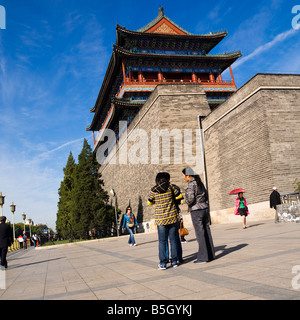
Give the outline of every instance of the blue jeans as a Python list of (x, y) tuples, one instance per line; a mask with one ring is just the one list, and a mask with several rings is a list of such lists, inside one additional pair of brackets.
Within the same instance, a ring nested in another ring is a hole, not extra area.
[(176, 231), (178, 234), (178, 230), (177, 223), (173, 223), (175, 224), (157, 226), (158, 233), (159, 247), (159, 256), (160, 264), (164, 266), (166, 266), (167, 262), (168, 262), (166, 250), (168, 242), (168, 239), (170, 239), (171, 249), (171, 263), (176, 265), (177, 261), (177, 254), (176, 235)]
[[(177, 260), (182, 261), (183, 257), (182, 256), (182, 247), (180, 239), (179, 234), (177, 231), (175, 234), (176, 239), (177, 251)], [(166, 246), (166, 255), (168, 261), (169, 259), (169, 246), (167, 241)], [(180, 223), (181, 222), (177, 222), (177, 227), (179, 230)]]
[(129, 233), (129, 237), (128, 244), (130, 244), (134, 245), (135, 243), (135, 241), (133, 231), (134, 227), (131, 228), (127, 226), (128, 227), (126, 227)]

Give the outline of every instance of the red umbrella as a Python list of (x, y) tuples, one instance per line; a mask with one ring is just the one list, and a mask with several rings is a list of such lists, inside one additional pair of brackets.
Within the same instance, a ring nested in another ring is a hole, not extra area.
[(241, 188), (237, 188), (239, 189), (235, 189), (230, 192), (229, 195), (237, 194), (241, 192), (243, 193), (247, 191), (246, 190)]

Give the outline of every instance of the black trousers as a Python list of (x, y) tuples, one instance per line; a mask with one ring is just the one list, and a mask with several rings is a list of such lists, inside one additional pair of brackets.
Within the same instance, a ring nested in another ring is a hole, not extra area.
[(206, 262), (215, 259), (215, 255), (213, 242), (211, 233), (210, 228), (209, 214), (208, 209), (199, 210), (191, 211), (191, 216), (199, 248), (198, 247), (197, 260), (206, 261)]
[(3, 247), (1, 248), (0, 248), (1, 264), (1, 266), (6, 266), (7, 264), (6, 255), (7, 257), (8, 247)]

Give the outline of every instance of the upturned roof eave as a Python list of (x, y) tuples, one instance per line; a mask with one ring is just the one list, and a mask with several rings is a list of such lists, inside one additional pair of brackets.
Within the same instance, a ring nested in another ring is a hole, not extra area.
[(196, 59), (203, 59), (207, 60), (212, 59), (219, 59), (238, 58), (242, 56), (241, 52), (239, 51), (228, 53), (209, 55), (171, 55), (152, 53), (142, 53), (132, 52), (116, 45), (113, 46), (115, 52), (122, 55), (128, 56), (143, 57), (147, 56), (152, 57), (157, 57), (162, 58), (160, 57), (172, 58), (177, 57), (181, 58)]
[(111, 75), (113, 69), (111, 68), (113, 64), (115, 56), (115, 52), (113, 51), (108, 67), (106, 71), (106, 73), (103, 80), (102, 85), (99, 92), (97, 99), (93, 108), (90, 109), (90, 112), (95, 112), (96, 107), (98, 104), (99, 100), (101, 96), (101, 94), (104, 90), (105, 85), (107, 82), (107, 81)]
[(186, 38), (193, 39), (211, 39), (220, 38), (220, 41), (225, 37), (228, 35), (227, 31), (225, 30), (218, 32), (212, 32), (208, 34), (193, 34), (189, 33), (185, 34), (179, 34), (159, 33), (145, 32), (129, 30), (117, 24), (116, 27), (116, 31), (119, 32), (135, 35), (143, 36), (143, 37), (147, 36), (152, 37), (164, 37), (179, 38), (183, 38), (188, 39)]
[(107, 70), (100, 90), (95, 104), (93, 108), (89, 109), (92, 114), (94, 111), (94, 116), (91, 125), (86, 128), (86, 131), (93, 131), (93, 127), (95, 126), (95, 121), (97, 117), (99, 111), (99, 107), (101, 104), (103, 100), (108, 87), (111, 80), (111, 75), (112, 75), (115, 68), (116, 62), (116, 56), (115, 51), (113, 51)]
[(143, 105), (146, 102), (143, 100), (127, 100), (123, 98), (117, 98), (115, 97), (111, 99), (111, 102), (115, 104), (120, 105), (132, 106), (134, 107)]

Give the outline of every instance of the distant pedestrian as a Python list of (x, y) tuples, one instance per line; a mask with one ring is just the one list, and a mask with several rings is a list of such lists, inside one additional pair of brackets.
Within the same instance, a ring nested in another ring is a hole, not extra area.
[(281, 200), (280, 193), (278, 191), (277, 187), (274, 186), (273, 189), (272, 193), (270, 195), (270, 208), (274, 208), (275, 210), (275, 223), (278, 223), (279, 221), (278, 213), (277, 212), (276, 207), (282, 203)]
[(134, 215), (130, 206), (129, 205), (126, 209), (126, 212), (123, 219), (123, 225), (122, 227), (123, 231), (126, 227), (129, 233), (129, 237), (128, 244), (131, 246), (136, 246), (136, 244), (134, 236), (134, 231), (135, 225), (138, 229), (139, 227), (138, 223)]
[(168, 240), (170, 240), (171, 250), (171, 263), (172, 267), (177, 267), (177, 249), (178, 227), (178, 218), (179, 220), (178, 212), (173, 197), (177, 197), (179, 195), (179, 191), (170, 184), (170, 175), (166, 172), (161, 172), (157, 174), (155, 181), (156, 185), (151, 190), (148, 197), (148, 205), (155, 205), (155, 225), (157, 225), (159, 245), (159, 261), (158, 269), (163, 270), (167, 269), (167, 250)]
[(23, 237), (21, 234), (18, 238), (19, 244), (20, 244), (20, 248), (23, 248), (23, 240), (24, 242)]
[(248, 205), (245, 198), (243, 196), (243, 192), (239, 192), (238, 194), (238, 198), (236, 199), (235, 206), (236, 206), (235, 209), (234, 214), (236, 215), (240, 215), (242, 218), (243, 216), (243, 229), (245, 229), (247, 228), (246, 223), (246, 218), (248, 215), (249, 214)]
[(199, 176), (194, 171), (192, 168), (186, 167), (188, 168), (183, 169), (182, 172), (184, 180), (188, 183), (185, 193), (185, 198), (192, 220), (195, 231), (196, 236), (198, 243), (198, 249), (197, 258), (193, 263), (199, 263), (208, 262), (215, 259), (215, 255), (213, 241), (210, 229), (210, 222), (208, 204), (208, 196), (207, 191)]
[(26, 249), (27, 249), (27, 237), (25, 233), (25, 231), (23, 231), (23, 248)]
[(8, 250), (8, 247), (12, 245), (13, 239), (11, 227), (7, 224), (5, 223), (6, 219), (6, 217), (5, 216), (1, 216), (0, 219), (0, 249), (1, 263), (1, 267), (7, 268), (7, 262), (6, 258)]
[(32, 237), (32, 240), (35, 248), (37, 246), (38, 238), (35, 232)]

